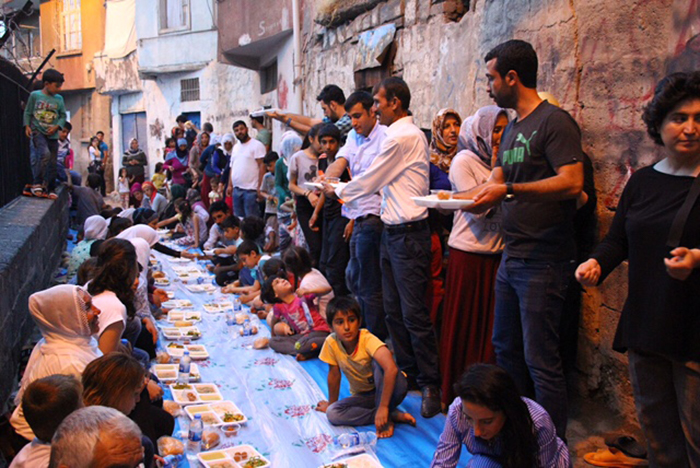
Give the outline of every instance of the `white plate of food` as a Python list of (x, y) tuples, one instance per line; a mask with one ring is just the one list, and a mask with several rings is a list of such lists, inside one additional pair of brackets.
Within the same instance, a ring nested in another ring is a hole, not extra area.
[(252, 445), (238, 445), (240, 446), (230, 447), (225, 449), (202, 452), (197, 455), (201, 463), (208, 468), (266, 468), (271, 466), (270, 462), (259, 452)]
[(458, 210), (468, 206), (474, 204), (474, 200), (470, 199), (454, 199), (451, 192), (440, 192), (440, 193), (422, 197), (411, 197), (412, 200), (416, 202), (417, 205), (429, 208), (438, 208), (446, 210)]
[(174, 326), (176, 327), (163, 327), (161, 330), (164, 336), (168, 340), (192, 340), (192, 341), (200, 339), (202, 335), (201, 331), (195, 326), (188, 326), (180, 327)]
[(188, 285), (187, 284), (186, 289), (193, 293), (211, 293), (215, 292), (217, 288), (214, 285), (210, 284), (195, 284), (193, 285)]
[(173, 299), (175, 300), (170, 300), (162, 303), (161, 307), (167, 309), (186, 309), (193, 308), (192, 302), (188, 300), (183, 300), (181, 299), (177, 300)]
[(179, 360), (184, 354), (185, 349), (189, 350), (191, 359), (194, 360), (203, 360), (208, 358), (209, 354), (206, 349), (205, 345), (190, 345), (182, 344), (175, 342), (171, 342), (165, 347), (166, 351), (171, 357)]
[[(168, 383), (175, 382), (178, 376), (179, 368), (179, 364), (154, 364), (152, 369), (158, 379), (163, 383)], [(191, 363), (190, 368), (190, 373), (189, 382), (198, 382), (201, 378), (198, 366), (194, 363)]]
[(362, 453), (362, 454), (339, 460), (335, 462), (322, 465), (320, 468), (383, 468), (379, 461), (377, 459), (366, 453)]
[(201, 414), (204, 424), (219, 426), (226, 424), (233, 423), (242, 424), (247, 422), (247, 418), (233, 402), (229, 401), (215, 402), (188, 406), (184, 409), (190, 419), (194, 419), (194, 414)]
[(226, 301), (222, 302), (209, 302), (204, 304), (203, 307), (207, 313), (220, 313), (224, 312), (228, 310), (233, 310), (233, 303), (230, 301)]
[(182, 321), (199, 322), (202, 318), (201, 312), (190, 311), (174, 309), (169, 311), (166, 318), (167, 321), (172, 323)]
[(225, 400), (216, 385), (211, 383), (199, 383), (195, 384), (191, 383), (175, 383), (169, 385), (174, 401), (182, 406), (196, 404), (218, 402)]

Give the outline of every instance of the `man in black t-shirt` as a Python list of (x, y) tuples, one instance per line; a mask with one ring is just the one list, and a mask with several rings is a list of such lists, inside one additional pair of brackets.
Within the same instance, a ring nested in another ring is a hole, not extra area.
[[(339, 200), (324, 195), (321, 202), (323, 213), (323, 244), (319, 264), (321, 270), (327, 278), (336, 296), (347, 295), (349, 291), (346, 284), (345, 271), (350, 258), (349, 246), (345, 236), (345, 231), (349, 220), (341, 215), (342, 206)], [(319, 131), (318, 135), (325, 157), (321, 157), (318, 162), (319, 170), (325, 173), (328, 167), (335, 161), (335, 157), (340, 148), (341, 131), (334, 124), (326, 124)], [(347, 168), (340, 177), (340, 181), (345, 182), (349, 181), (349, 175)]]
[(561, 438), (565, 437), (567, 418), (567, 394), (559, 348), (559, 334), (562, 312), (567, 289), (575, 268), (575, 253), (573, 220), (583, 185), (583, 158), (580, 129), (568, 113), (542, 100), (536, 90), (538, 60), (532, 46), (524, 41), (512, 40), (499, 45), (486, 55), (488, 92), (500, 107), (515, 109), (518, 117), (508, 125), (503, 135), (496, 164), (488, 184), (459, 196), (476, 200), (468, 211), (482, 212), (498, 204), (502, 206), (506, 246), (497, 277), (493, 341), (498, 363), (510, 373), (524, 394), (530, 394), (533, 383), (535, 400), (548, 411)]

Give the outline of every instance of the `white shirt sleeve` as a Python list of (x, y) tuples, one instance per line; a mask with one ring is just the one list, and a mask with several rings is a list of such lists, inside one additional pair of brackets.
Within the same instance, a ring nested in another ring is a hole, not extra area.
[(355, 200), (364, 196), (377, 192), (391, 182), (405, 170), (405, 165), (402, 160), (399, 142), (391, 138), (386, 138), (382, 144), (381, 151), (376, 157), (368, 169), (360, 176), (355, 178), (344, 187), (339, 187), (336, 192), (346, 203), (350, 203)]

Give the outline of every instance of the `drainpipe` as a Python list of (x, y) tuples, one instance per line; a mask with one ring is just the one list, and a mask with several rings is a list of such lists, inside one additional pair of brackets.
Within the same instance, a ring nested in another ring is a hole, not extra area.
[(302, 68), (301, 59), (301, 35), (300, 0), (292, 0), (293, 28), (294, 71), (294, 78), (293, 82), (294, 88), (294, 103), (296, 108), (291, 110), (302, 115), (302, 81), (301, 72)]

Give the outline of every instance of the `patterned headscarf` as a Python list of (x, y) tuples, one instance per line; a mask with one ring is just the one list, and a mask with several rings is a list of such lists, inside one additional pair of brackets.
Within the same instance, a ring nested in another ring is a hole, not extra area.
[(491, 168), (491, 161), (493, 149), (493, 144), (492, 139), (494, 126), (499, 115), (503, 113), (508, 117), (508, 112), (504, 109), (494, 105), (481, 107), (474, 115), (465, 120), (464, 124), (461, 128), (459, 145), (460, 149), (466, 149), (477, 155), (481, 161)]
[(446, 108), (440, 110), (433, 120), (432, 127), (432, 139), (430, 145), (430, 162), (435, 165), (444, 172), (448, 172), (452, 161), (457, 152), (457, 145), (450, 146), (443, 140), (443, 127), (445, 120), (449, 117), (454, 117), (461, 127), (462, 120), (459, 114), (453, 109)]

